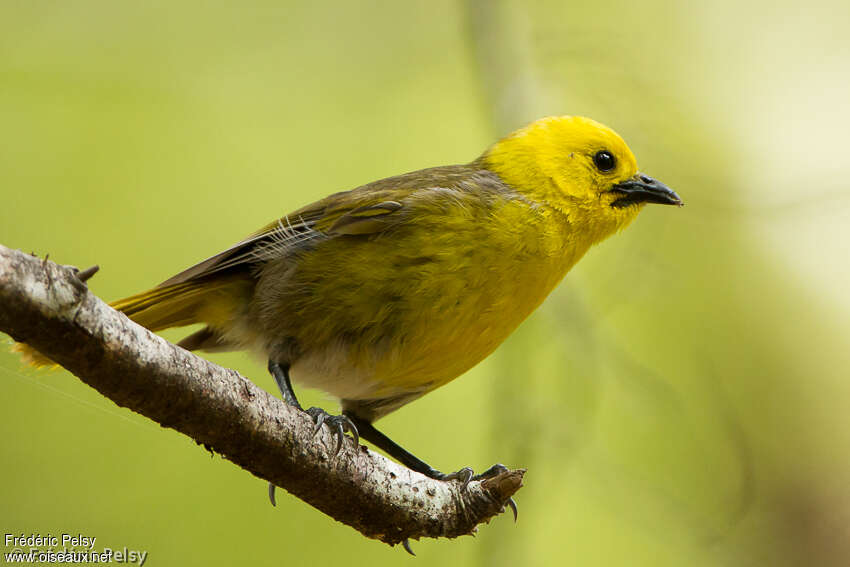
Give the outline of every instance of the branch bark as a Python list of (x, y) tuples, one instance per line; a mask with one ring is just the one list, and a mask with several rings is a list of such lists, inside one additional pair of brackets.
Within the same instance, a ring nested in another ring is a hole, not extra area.
[(260, 478), (272, 482), (330, 516), (369, 537), (394, 545), (407, 539), (455, 537), (476, 532), (476, 526), (502, 512), (509, 498), (521, 487), (524, 470), (511, 470), (484, 481), (474, 481), (463, 491), (457, 481), (437, 481), (410, 470), (347, 439), (343, 450), (335, 457), (336, 440), (326, 427), (314, 438), (312, 418), (273, 397), (236, 372), (214, 364), (168, 342), (114, 310), (90, 292), (73, 267), (60, 265), (0, 245), (0, 330), (37, 349), (120, 406), (128, 408), (188, 436)]

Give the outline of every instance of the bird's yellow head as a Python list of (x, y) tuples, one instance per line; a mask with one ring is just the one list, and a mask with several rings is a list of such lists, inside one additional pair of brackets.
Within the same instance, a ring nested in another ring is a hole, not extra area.
[(639, 172), (634, 155), (620, 136), (609, 128), (588, 118), (573, 116), (561, 116), (540, 119), (500, 140), (480, 158), (480, 162), (519, 192), (538, 202), (542, 202), (564, 213), (571, 224), (581, 225), (596, 242), (626, 226), (647, 203), (682, 205), (679, 196), (663, 184)]

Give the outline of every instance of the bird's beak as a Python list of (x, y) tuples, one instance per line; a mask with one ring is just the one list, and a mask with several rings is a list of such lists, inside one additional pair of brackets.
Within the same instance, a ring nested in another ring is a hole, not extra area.
[(629, 179), (613, 186), (609, 191), (623, 195), (612, 202), (611, 206), (619, 208), (638, 203), (652, 203), (683, 206), (681, 198), (672, 190), (662, 183), (648, 176), (639, 173)]

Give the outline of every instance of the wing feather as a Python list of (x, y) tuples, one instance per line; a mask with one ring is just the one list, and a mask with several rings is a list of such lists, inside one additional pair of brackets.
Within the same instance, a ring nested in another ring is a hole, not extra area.
[(347, 191), (334, 194), (300, 209), (269, 224), (232, 247), (185, 270), (162, 283), (160, 287), (182, 283), (232, 271), (245, 269), (273, 258), (279, 258), (288, 251), (320, 239), (369, 235), (390, 229), (414, 214), (416, 195), (430, 193), (432, 199), (443, 199), (458, 193), (472, 193), (479, 194), (513, 192), (494, 174), (473, 164), (438, 167), (384, 179)]
[(345, 195), (353, 192), (353, 191), (333, 195), (323, 200), (298, 210), (269, 224), (239, 243), (185, 270), (161, 283), (159, 287), (169, 286), (251, 266), (281, 256), (287, 251), (317, 238), (345, 235), (361, 235), (379, 232), (394, 224), (386, 218), (402, 208), (401, 203), (374, 199), (385, 196), (380, 194), (352, 200), (345, 199)]
[(307, 240), (312, 237), (313, 227), (322, 214), (318, 211), (304, 211), (292, 220), (289, 216), (276, 220), (228, 249), (202, 261), (173, 276), (158, 286), (163, 287), (203, 278), (225, 271), (247, 266), (262, 261), (272, 247), (287, 243), (293, 244)]

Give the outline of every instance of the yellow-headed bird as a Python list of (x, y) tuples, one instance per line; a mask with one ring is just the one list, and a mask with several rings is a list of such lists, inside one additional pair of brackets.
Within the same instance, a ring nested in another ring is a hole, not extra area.
[[(473, 478), (469, 468), (448, 475), (437, 471), (396, 444), (372, 426), (372, 422), (452, 380), (485, 358), (537, 307), (589, 247), (628, 225), (646, 203), (681, 205), (679, 196), (663, 184), (638, 172), (635, 158), (620, 136), (607, 127), (587, 118), (567, 116), (543, 118), (505, 137), (470, 164), (430, 168), (385, 179), (322, 199), (274, 222), (229, 249), (186, 270), (149, 291), (112, 303), (113, 307), (153, 331), (203, 322), (207, 326), (178, 343), (186, 349), (215, 351), (249, 349), (263, 354), (286, 402), (300, 408), (290, 383), (290, 374), (298, 383), (325, 391), (341, 400), (342, 416), (330, 416), (318, 408), (307, 410), (318, 423), (328, 423), (338, 433), (338, 451), (346, 429), (367, 439), (409, 467), (433, 478)], [(44, 358), (20, 345), (36, 364)]]

